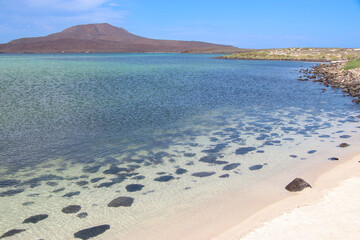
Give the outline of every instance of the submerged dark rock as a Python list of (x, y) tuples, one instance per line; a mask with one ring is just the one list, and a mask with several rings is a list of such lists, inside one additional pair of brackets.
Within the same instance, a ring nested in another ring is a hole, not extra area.
[(51, 174), (47, 174), (49, 175), (42, 175), (38, 177), (30, 179), (30, 180), (24, 182), (24, 184), (28, 184), (33, 187), (39, 186), (42, 183), (40, 182), (47, 181), (60, 180), (64, 180), (64, 178), (63, 177)]
[(94, 166), (86, 166), (81, 170), (85, 173), (94, 173), (98, 172), (99, 168), (100, 170), (101, 165), (96, 165)]
[(216, 160), (217, 159), (216, 156), (210, 155), (206, 156), (205, 156), (199, 159), (201, 160), (198, 161), (202, 162), (209, 163), (214, 163)]
[(197, 177), (201, 177), (199, 178), (206, 177), (216, 174), (215, 173), (215, 172), (195, 172), (197, 173), (193, 173), (192, 176)]
[(224, 175), (220, 175), (219, 178), (227, 178), (231, 175), (227, 174), (222, 174)]
[(224, 161), (218, 160), (213, 163), (219, 165), (227, 164), (228, 162), (229, 161)]
[(227, 147), (227, 144), (225, 143), (222, 143), (218, 144), (214, 147), (216, 148), (204, 150), (201, 152), (210, 153), (217, 153), (221, 151)]
[(348, 135), (341, 135), (340, 138), (350, 138), (352, 136)]
[(28, 223), (34, 223), (34, 224), (47, 218), (49, 216), (46, 214), (40, 214), (38, 215), (32, 216), (28, 218), (23, 221), (23, 224)]
[(87, 212), (83, 212), (76, 215), (76, 216), (81, 219), (85, 218), (89, 215), (88, 214)]
[(79, 181), (75, 183), (79, 186), (84, 186), (88, 184), (90, 182), (86, 181)]
[(0, 188), (11, 187), (15, 186), (21, 183), (19, 182), (21, 181), (14, 179), (10, 179), (6, 180), (1, 180), (0, 183)]
[(167, 182), (174, 179), (174, 177), (172, 176), (160, 176), (162, 177), (155, 178), (154, 181), (163, 182)]
[(120, 168), (116, 166), (112, 165), (110, 168), (102, 172), (105, 174), (115, 174), (121, 171), (125, 171), (128, 169), (124, 168)]
[(0, 197), (13, 196), (20, 193), (24, 191), (26, 189), (10, 189), (12, 190), (3, 191), (5, 192), (0, 192)]
[(239, 163), (231, 163), (233, 164), (229, 164), (223, 167), (223, 170), (232, 170), (236, 168), (242, 164)]
[(339, 160), (339, 158), (335, 157), (330, 157), (332, 158), (328, 158), (328, 160), (335, 161)]
[(13, 229), (9, 231), (0, 236), (0, 239), (7, 237), (10, 237), (16, 234), (26, 231), (26, 229)]
[(64, 213), (68, 214), (72, 213), (76, 213), (76, 212), (80, 211), (81, 207), (80, 205), (70, 205), (68, 206), (63, 208), (62, 211)]
[(70, 192), (63, 195), (63, 197), (70, 197), (75, 196), (80, 194), (80, 191), (76, 191), (74, 192)]
[(316, 150), (311, 150), (307, 152), (309, 153), (307, 154), (312, 154), (318, 151)]
[(130, 184), (126, 186), (126, 190), (129, 192), (141, 191), (144, 186), (145, 185), (139, 184)]
[(53, 187), (58, 185), (58, 183), (53, 181), (48, 181), (50, 182), (46, 182), (46, 185), (50, 186), (54, 186)]
[(95, 183), (105, 178), (103, 177), (98, 177), (96, 178), (92, 178), (91, 181), (90, 179), (91, 183)]
[(254, 171), (255, 170), (259, 170), (264, 166), (262, 165), (252, 165), (254, 166), (250, 166), (249, 169), (249, 170)]
[(285, 189), (291, 192), (294, 192), (301, 191), (305, 188), (310, 187), (311, 189), (311, 187), (307, 182), (300, 178), (295, 178), (294, 180), (285, 187)]
[(193, 157), (197, 155), (194, 153), (184, 153), (184, 156), (187, 157)]
[(33, 204), (36, 202), (30, 201), (26, 201), (28, 202), (25, 202), (21, 205), (25, 206), (28, 206)]
[(60, 192), (65, 190), (65, 188), (63, 187), (61, 188), (60, 188), (53, 190), (53, 194), (54, 193)]
[(182, 168), (178, 168), (175, 173), (179, 175), (183, 174), (187, 172), (187, 170)]
[(137, 175), (139, 176), (135, 176), (130, 179), (136, 180), (140, 180), (145, 179), (145, 176), (141, 175)]
[(238, 155), (243, 155), (255, 150), (257, 149), (254, 147), (242, 147), (240, 148), (239, 148), (234, 152)]
[(134, 198), (128, 197), (121, 197), (123, 196), (116, 198), (111, 201), (107, 206), (110, 207), (118, 207), (122, 206), (125, 207), (129, 207), (133, 204), (134, 200)]
[(102, 234), (109, 229), (110, 229), (110, 225), (100, 225), (98, 226), (97, 226), (85, 229), (79, 231), (74, 234), (74, 238), (78, 238), (84, 240), (86, 240), (97, 236), (101, 234)]
[(107, 188), (117, 183), (115, 182), (111, 181), (113, 182), (106, 182), (102, 183), (95, 187), (99, 188), (106, 187)]

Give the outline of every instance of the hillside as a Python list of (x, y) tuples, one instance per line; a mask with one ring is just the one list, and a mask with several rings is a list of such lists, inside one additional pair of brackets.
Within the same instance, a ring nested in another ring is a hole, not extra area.
[(193, 52), (201, 52), (201, 49), (206, 49), (212, 53), (220, 52), (220, 53), (229, 51), (234, 52), (237, 48), (227, 45), (222, 45), (196, 41), (159, 40), (147, 38), (135, 35), (122, 28), (115, 27), (107, 23), (93, 24), (73, 26), (57, 33), (42, 37), (26, 38), (17, 39), (5, 44), (0, 44), (0, 53), (59, 53), (63, 52), (68, 53), (95, 52), (93, 53), (124, 52), (183, 52), (189, 49)]

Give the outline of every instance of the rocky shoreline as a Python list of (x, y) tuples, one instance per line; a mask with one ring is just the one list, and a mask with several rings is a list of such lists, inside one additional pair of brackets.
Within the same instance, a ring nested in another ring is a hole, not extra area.
[(297, 79), (301, 81), (306, 81), (311, 80), (314, 82), (321, 82), (327, 87), (332, 86), (330, 87), (338, 88), (342, 89), (342, 92), (346, 93), (354, 98), (352, 102), (360, 103), (360, 68), (348, 70), (344, 70), (345, 62), (335, 62), (337, 63), (324, 64), (320, 64), (315, 66), (311, 69), (301, 69), (299, 72), (305, 74)]
[(248, 60), (267, 61), (287, 61), (306, 62), (322, 62), (327, 63), (331, 62), (330, 60), (320, 59), (301, 58), (300, 59), (286, 58), (281, 59), (275, 58), (261, 58), (243, 57), (235, 57), (231, 58), (224, 56), (221, 56), (217, 57), (213, 57), (213, 59), (217, 59), (232, 60)]

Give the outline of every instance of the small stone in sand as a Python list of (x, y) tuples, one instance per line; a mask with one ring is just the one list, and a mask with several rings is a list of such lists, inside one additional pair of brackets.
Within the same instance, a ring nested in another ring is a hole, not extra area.
[(328, 158), (328, 160), (335, 161), (339, 160), (339, 158), (335, 157), (330, 157), (332, 158)]
[(350, 146), (350, 145), (346, 143), (342, 143), (338, 146), (344, 148)]

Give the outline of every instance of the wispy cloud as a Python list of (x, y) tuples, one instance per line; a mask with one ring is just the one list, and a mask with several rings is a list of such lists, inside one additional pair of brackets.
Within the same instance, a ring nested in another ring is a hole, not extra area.
[(48, 8), (61, 10), (72, 11), (84, 11), (89, 10), (100, 7), (107, 2), (109, 2), (109, 0), (25, 0), (28, 5), (32, 7), (39, 8)]

